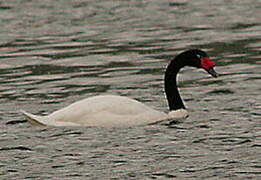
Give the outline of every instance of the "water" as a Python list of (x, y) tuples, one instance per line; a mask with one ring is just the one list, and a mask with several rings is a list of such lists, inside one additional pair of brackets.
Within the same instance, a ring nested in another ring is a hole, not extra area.
[[(261, 179), (261, 161), (260, 157), (261, 135), (260, 119), (261, 115), (260, 76), (261, 25), (259, 16), (261, 4), (259, 0), (209, 1), (200, 0), (196, 1), (179, 0), (174, 2), (153, 0), (139, 1), (132, 0), (126, 1), (79, 1), (44, 1), (15, 0), (0, 2), (0, 41), (0, 126), (0, 179), (169, 179)], [(20, 108), (36, 114), (47, 114), (78, 100), (98, 94), (114, 94), (127, 96), (141, 101), (159, 110), (163, 111), (167, 109), (163, 88), (163, 77), (164, 69), (171, 58), (178, 53), (188, 48), (201, 48), (207, 51), (218, 66), (216, 70), (222, 74), (217, 80), (202, 71), (191, 68), (184, 69), (179, 77), (181, 93), (190, 112), (190, 117), (185, 122), (168, 126), (160, 125), (125, 128), (73, 128), (33, 127), (25, 121), (19, 112)]]

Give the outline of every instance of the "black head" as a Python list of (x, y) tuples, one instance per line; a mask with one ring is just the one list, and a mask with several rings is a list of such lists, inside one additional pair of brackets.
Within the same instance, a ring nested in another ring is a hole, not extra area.
[(215, 64), (209, 57), (206, 52), (203, 51), (198, 49), (191, 49), (193, 50), (189, 50), (182, 53), (177, 56), (176, 59), (182, 59), (183, 66), (190, 66), (198, 68), (202, 68), (204, 69), (210, 74), (214, 77), (216, 77), (219, 75), (215, 72), (214, 68)]

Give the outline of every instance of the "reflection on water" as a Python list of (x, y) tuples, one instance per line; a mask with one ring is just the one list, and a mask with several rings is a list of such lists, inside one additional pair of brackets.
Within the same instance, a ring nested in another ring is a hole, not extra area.
[[(196, 1), (102, 1), (41, 1), (18, 0), (0, 2), (1, 25), (0, 34), (0, 106), (0, 123), (2, 127), (0, 146), (0, 179), (38, 179), (49, 177), (53, 179), (113, 178), (122, 179), (190, 178), (197, 179), (260, 179), (260, 118), (261, 114), (260, 77), (260, 22), (259, 18), (260, 4), (258, 0), (244, 1), (240, 0), (207, 2), (202, 0)], [(212, 79), (205, 72), (190, 68), (184, 69), (179, 77), (181, 93), (190, 112), (190, 118), (185, 122), (168, 126), (135, 127), (126, 129), (82, 128), (36, 128), (26, 123), (19, 113), (19, 108), (38, 114), (47, 114), (78, 100), (97, 94), (117, 94), (137, 99), (159, 110), (168, 110), (163, 89), (163, 73), (168, 62), (176, 53), (190, 48), (201, 48), (207, 51), (218, 65), (217, 70), (222, 75), (217, 79)]]

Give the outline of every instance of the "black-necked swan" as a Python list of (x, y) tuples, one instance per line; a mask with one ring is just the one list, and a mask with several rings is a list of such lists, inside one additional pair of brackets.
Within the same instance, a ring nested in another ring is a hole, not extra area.
[(169, 107), (169, 112), (167, 113), (158, 111), (136, 100), (124, 96), (108, 95), (101, 95), (87, 98), (74, 103), (66, 107), (56, 111), (46, 116), (41, 116), (35, 115), (22, 111), (26, 118), (31, 124), (36, 125), (59, 126), (90, 126), (113, 127), (121, 127), (142, 125), (151, 124), (168, 119), (178, 119), (182, 118), (185, 119), (188, 115), (185, 107), (178, 90), (176, 80), (178, 71), (185, 66), (190, 66), (204, 69), (214, 77), (217, 77), (218, 75), (213, 68), (215, 64), (208, 56), (206, 52), (198, 49), (192, 49), (181, 53), (172, 60), (167, 67), (164, 80), (165, 84), (165, 91)]

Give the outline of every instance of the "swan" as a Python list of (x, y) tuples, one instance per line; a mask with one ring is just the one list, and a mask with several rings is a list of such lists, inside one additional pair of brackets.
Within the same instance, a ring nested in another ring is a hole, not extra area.
[(206, 52), (198, 49), (191, 49), (178, 54), (168, 65), (165, 72), (164, 83), (165, 92), (169, 107), (169, 112), (167, 113), (158, 111), (136, 100), (127, 97), (114, 95), (99, 95), (81, 100), (54, 112), (46, 116), (41, 116), (32, 114), (25, 111), (21, 111), (30, 124), (40, 126), (88, 126), (111, 127), (125, 127), (152, 124), (169, 119), (184, 119), (188, 117), (188, 113), (183, 102), (178, 90), (176, 81), (179, 70), (186, 66), (190, 66), (203, 69), (205, 70), (214, 77), (219, 76), (214, 69), (215, 64), (208, 56)]

